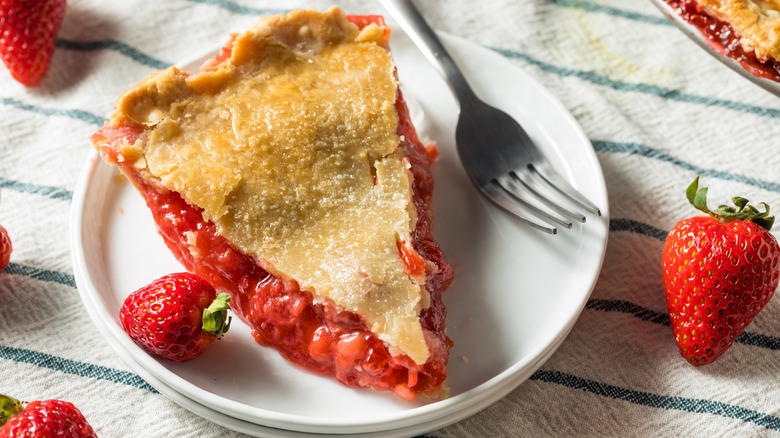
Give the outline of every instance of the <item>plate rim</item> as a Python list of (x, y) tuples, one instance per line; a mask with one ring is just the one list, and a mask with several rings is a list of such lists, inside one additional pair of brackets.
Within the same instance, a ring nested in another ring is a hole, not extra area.
[[(594, 149), (587, 153), (594, 171), (599, 177), (598, 186), (604, 201), (602, 205), (604, 234), (596, 269), (589, 284), (582, 289), (587, 289), (575, 311), (552, 338), (527, 354), (524, 358), (481, 384), (449, 398), (400, 412), (390, 416), (380, 422), (344, 424), (342, 420), (329, 421), (324, 418), (303, 417), (298, 415), (268, 411), (262, 408), (252, 408), (253, 411), (261, 410), (271, 413), (275, 417), (273, 422), (260, 421), (256, 418), (246, 418), (233, 412), (228, 414), (221, 409), (208, 408), (236, 419), (265, 426), (308, 433), (355, 433), (389, 431), (401, 426), (413, 426), (420, 423), (414, 419), (444, 420), (448, 425), (480, 411), (505, 396), (526, 380), (549, 358), (565, 339), (578, 319), (594, 288), (604, 261), (608, 237), (609, 210), (604, 175)], [(132, 342), (119, 334), (120, 327), (99, 327), (104, 322), (88, 304), (99, 305), (94, 300), (96, 291), (91, 281), (83, 254), (82, 222), (88, 185), (98, 166), (109, 166), (99, 158), (97, 151), (93, 150), (89, 156), (76, 187), (71, 215), (71, 250), (77, 282), (79, 292), (92, 318), (104, 336), (108, 333), (116, 342), (109, 342), (115, 350)], [(530, 81), (544, 93), (546, 98), (568, 117), (571, 126), (588, 146), (590, 142), (580, 126), (562, 103), (534, 78), (493, 51), (464, 39), (439, 32), (447, 45), (466, 45), (469, 50), (476, 49), (483, 50), (503, 59), (526, 80)], [(171, 389), (195, 402), (200, 401), (170, 385)], [(242, 403), (227, 399), (231, 404)], [(494, 389), (499, 384), (504, 385), (498, 390)], [(202, 388), (196, 389), (211, 394)], [(194, 59), (187, 63), (195, 63)]]

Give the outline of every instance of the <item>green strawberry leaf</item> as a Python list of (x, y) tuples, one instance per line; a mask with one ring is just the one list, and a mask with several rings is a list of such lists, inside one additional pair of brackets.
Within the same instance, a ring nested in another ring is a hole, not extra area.
[(698, 186), (699, 178), (698, 175), (695, 180), (689, 185), (686, 191), (686, 196), (689, 202), (689, 203), (694, 204), (694, 202), (695, 196), (698, 190)]
[(773, 226), (775, 218), (773, 217), (767, 217), (769, 218), (765, 218), (753, 219), (753, 222), (765, 229), (770, 231)]
[(741, 197), (732, 197), (732, 202), (741, 210), (745, 208), (746, 207), (750, 207), (748, 203), (749, 203), (749, 200), (745, 198)]
[(230, 296), (225, 293), (220, 293), (212, 303), (204, 310), (202, 320), (202, 329), (212, 334), (218, 338), (227, 333), (231, 323), (232, 317), (228, 316), (227, 312), (229, 308)]
[(708, 189), (705, 187), (699, 189), (699, 176), (686, 188), (686, 196), (689, 202), (697, 209), (725, 223), (737, 220), (744, 220), (751, 221), (769, 231), (772, 227), (774, 223), (774, 217), (769, 215), (769, 206), (762, 201), (759, 205), (765, 207), (763, 212), (754, 206), (749, 204), (749, 200), (745, 198), (737, 196), (732, 198), (733, 206), (725, 205), (721, 205), (712, 212), (707, 206), (707, 199)]
[(726, 205), (720, 205), (715, 211), (710, 213), (714, 213), (717, 215), (725, 217), (730, 217), (737, 216), (738, 212), (737, 211), (734, 207)]

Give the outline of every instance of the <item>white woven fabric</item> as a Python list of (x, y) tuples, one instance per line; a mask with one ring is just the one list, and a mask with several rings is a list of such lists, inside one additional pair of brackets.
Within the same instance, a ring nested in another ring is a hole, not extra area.
[[(497, 50), (548, 88), (577, 119), (594, 146), (607, 180), (611, 215), (609, 242), (602, 271), (587, 307), (561, 348), (528, 380), (501, 401), (463, 421), (426, 434), (431, 437), (544, 436), (780, 436), (780, 301), (775, 297), (728, 352), (713, 364), (698, 370), (686, 364), (677, 351), (668, 322), (661, 278), (661, 252), (664, 236), (677, 220), (691, 213), (682, 192), (698, 173), (703, 175), (714, 203), (736, 194), (780, 207), (780, 100), (718, 63), (669, 23), (648, 1), (592, 0), (416, 0), (435, 28)], [(69, 246), (69, 211), (74, 186), (90, 148), (88, 138), (108, 116), (119, 93), (153, 71), (196, 56), (226, 40), (228, 34), (248, 28), (259, 16), (300, 7), (322, 9), (334, 2), (350, 13), (383, 13), (377, 2), (363, 1), (167, 0), (163, 2), (70, 0), (49, 75), (39, 87), (27, 90), (0, 68), (0, 223), (7, 228), (15, 244), (10, 266), (0, 276), (0, 391), (23, 399), (60, 398), (77, 404), (101, 437), (238, 437), (243, 435), (205, 420), (153, 391), (126, 366), (96, 330), (84, 310), (75, 286)]]

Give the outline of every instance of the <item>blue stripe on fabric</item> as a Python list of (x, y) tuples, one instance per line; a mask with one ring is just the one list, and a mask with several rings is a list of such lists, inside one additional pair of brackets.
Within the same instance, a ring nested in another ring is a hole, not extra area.
[[(739, 420), (774, 430), (780, 430), (780, 418), (753, 410), (714, 401), (663, 395), (631, 390), (586, 379), (558, 371), (538, 370), (528, 379), (530, 380), (556, 384), (609, 398), (621, 400), (636, 404), (655, 408), (677, 410), (692, 413), (710, 414)], [(91, 378), (122, 384), (154, 393), (159, 393), (136, 374), (87, 363), (71, 360), (40, 352), (0, 345), (0, 358), (33, 365), (80, 377)]]
[[(667, 313), (654, 311), (624, 300), (610, 300), (591, 298), (586, 304), (585, 309), (609, 312), (617, 312), (631, 315), (641, 320), (670, 327), (671, 323)], [(780, 338), (766, 335), (747, 332), (743, 332), (735, 341), (737, 343), (766, 349), (776, 351), (780, 351)]]
[(620, 300), (609, 300), (590, 298), (585, 307), (587, 309), (608, 312), (616, 312), (628, 314), (644, 321), (658, 324), (670, 327), (671, 323), (667, 313), (657, 312), (637, 305), (628, 301)]
[(63, 358), (45, 353), (24, 349), (0, 345), (0, 358), (45, 368), (64, 373), (81, 377), (97, 379), (126, 385), (154, 393), (159, 393), (139, 376), (133, 373), (117, 370), (110, 368)]
[(14, 263), (9, 263), (3, 272), (9, 274), (18, 275), (42, 281), (57, 283), (74, 288), (76, 288), (75, 278), (72, 275), (60, 272)]
[(635, 155), (653, 159), (669, 163), (703, 176), (707, 176), (750, 185), (769, 191), (780, 193), (780, 184), (775, 182), (762, 180), (748, 176), (700, 167), (685, 161), (679, 159), (665, 152), (637, 143), (625, 143), (597, 140), (591, 141), (595, 150), (601, 152), (617, 153)]
[(775, 350), (780, 350), (780, 338), (760, 334), (744, 332), (734, 341), (747, 345)]
[[(600, 388), (605, 387), (609, 389), (608, 385), (595, 383), (588, 385), (590, 392), (652, 407), (683, 410), (694, 413), (707, 413), (724, 416), (754, 423), (764, 427), (777, 428), (776, 419), (765, 414), (751, 411), (740, 407), (702, 400), (691, 400), (637, 392), (618, 388), (626, 396), (616, 396), (608, 394), (616, 392)], [(40, 353), (0, 346), (0, 357), (44, 367), (71, 374), (125, 384), (154, 392), (157, 392), (137, 375), (90, 364), (76, 362)], [(590, 299), (584, 308), (591, 310), (626, 313), (644, 321), (666, 326), (670, 326), (668, 315), (648, 309), (627, 301), (619, 300)], [(52, 272), (24, 267), (12, 263), (6, 268), (9, 272), (64, 284), (69, 284), (68, 275), (62, 274), (51, 276)], [(744, 332), (734, 342), (774, 350), (780, 350), (780, 339), (766, 335)], [(550, 380), (548, 371), (548, 375), (534, 374), (530, 379), (547, 381), (582, 390), (581, 385), (558, 379)], [(585, 380), (573, 377), (577, 383)], [(599, 390), (591, 390), (595, 385)], [(667, 403), (671, 399), (676, 403)], [(41, 271), (46, 275), (38, 275)]]
[(287, 12), (291, 9), (255, 8), (238, 4), (227, 0), (188, 0), (194, 3), (216, 6), (235, 14), (244, 15), (255, 15), (259, 16), (270, 15)]
[[(621, 300), (604, 300), (591, 298), (586, 305), (585, 309), (609, 312), (617, 312), (629, 314), (644, 321), (670, 326), (668, 315), (650, 310), (630, 302)], [(52, 282), (76, 288), (75, 280), (73, 276), (69, 274), (13, 263), (9, 263), (4, 272), (15, 275), (23, 276), (42, 281)], [(734, 341), (744, 344), (774, 350), (780, 350), (780, 338), (754, 333), (744, 332)]]
[(60, 38), (56, 40), (56, 48), (78, 51), (112, 50), (124, 55), (141, 64), (159, 70), (164, 69), (173, 64), (171, 63), (154, 58), (123, 42), (112, 40), (88, 41), (74, 41)]
[(611, 219), (609, 225), (610, 232), (615, 231), (626, 231), (644, 235), (650, 237), (663, 241), (665, 241), (668, 232), (644, 223), (630, 219), (623, 219), (620, 218), (616, 219)]
[(98, 126), (102, 126), (106, 119), (91, 113), (82, 110), (66, 109), (55, 109), (31, 105), (8, 98), (2, 98), (0, 101), (4, 105), (11, 106), (21, 110), (27, 111), (46, 116), (59, 116), (68, 117)]
[(583, 10), (589, 12), (601, 13), (616, 17), (657, 25), (667, 25), (671, 26), (673, 24), (666, 18), (653, 15), (648, 15), (607, 6), (580, 0), (546, 0), (547, 2), (557, 6)]
[(502, 48), (488, 47), (492, 50), (508, 58), (523, 61), (550, 73), (564, 77), (575, 77), (597, 85), (623, 92), (634, 92), (646, 94), (661, 98), (686, 103), (714, 107), (720, 107), (735, 111), (771, 118), (780, 118), (780, 109), (757, 106), (729, 100), (695, 95), (664, 87), (642, 83), (631, 83), (617, 80), (592, 72), (562, 67), (550, 64), (516, 51)]
[(72, 198), (73, 193), (66, 189), (50, 186), (46, 186), (20, 182), (1, 177), (0, 178), (0, 187), (5, 188), (19, 192), (26, 193), (35, 194), (59, 200), (70, 201)]
[(674, 396), (666, 396), (641, 391), (637, 391), (578, 377), (570, 374), (557, 371), (538, 370), (531, 376), (530, 380), (557, 384), (570, 388), (580, 390), (607, 398), (626, 401), (635, 404), (654, 408), (680, 411), (699, 414), (709, 414), (737, 420), (758, 425), (767, 429), (780, 431), (780, 418), (775, 416), (738, 406), (715, 401)]

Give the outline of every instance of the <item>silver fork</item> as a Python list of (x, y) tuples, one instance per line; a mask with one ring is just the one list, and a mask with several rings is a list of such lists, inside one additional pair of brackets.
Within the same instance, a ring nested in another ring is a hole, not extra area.
[[(575, 189), (553, 169), (523, 128), (508, 114), (483, 102), (474, 92), (464, 76), (435, 33), (427, 23), (411, 0), (379, 0), (428, 59), (446, 79), (460, 105), (460, 112), (456, 130), (456, 140), (458, 153), (466, 171), (481, 193), (497, 205), (532, 227), (553, 234), (558, 234), (556, 224), (572, 229), (572, 221), (585, 222), (586, 218), (581, 212), (562, 206), (559, 199), (564, 195), (592, 213), (601, 215), (600, 209)], [(538, 217), (528, 216), (529, 211)]]

